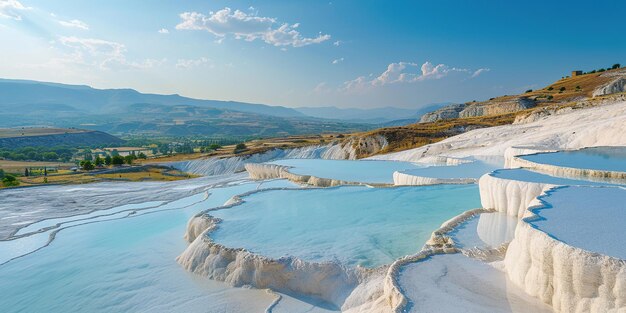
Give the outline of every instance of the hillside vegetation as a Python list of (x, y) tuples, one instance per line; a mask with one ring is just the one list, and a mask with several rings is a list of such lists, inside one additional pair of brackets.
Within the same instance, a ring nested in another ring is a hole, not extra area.
[[(596, 72), (573, 77), (565, 77), (542, 89), (529, 91), (518, 95), (507, 95), (480, 102), (469, 102), (460, 108), (474, 107), (473, 112), (483, 113), (485, 115), (437, 119), (433, 121), (417, 123), (405, 126), (383, 128), (370, 131), (352, 134), (343, 141), (347, 143), (360, 142), (354, 138), (363, 138), (377, 136), (383, 136), (389, 144), (384, 148), (377, 151), (355, 148), (360, 159), (374, 155), (400, 151), (424, 146), (473, 129), (517, 123), (530, 122), (547, 115), (555, 114), (562, 110), (569, 110), (598, 105), (626, 98), (623, 88), (611, 88), (613, 94), (593, 96), (595, 91), (626, 77), (626, 69), (618, 68), (601, 72)], [(533, 105), (527, 108), (512, 109), (510, 103), (521, 98), (533, 101)], [(449, 107), (447, 114), (451, 111), (461, 112), (458, 107)], [(489, 112), (502, 112), (494, 114)], [(481, 107), (478, 111), (475, 107)]]

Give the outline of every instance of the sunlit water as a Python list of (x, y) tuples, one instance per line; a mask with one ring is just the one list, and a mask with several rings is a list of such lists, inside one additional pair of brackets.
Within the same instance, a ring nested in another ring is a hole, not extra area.
[(479, 178), (483, 175), (503, 166), (493, 164), (478, 160), (453, 166), (432, 166), (424, 168), (411, 169), (402, 171), (402, 173), (417, 176), (446, 179), (461, 178)]
[[(188, 219), (201, 210), (221, 205), (234, 195), (256, 189), (259, 183), (245, 184), (209, 190), (211, 194), (206, 200), (204, 193), (185, 198), (151, 209), (138, 212), (130, 217), (120, 216), (113, 220), (74, 226), (62, 229), (49, 246), (0, 266), (0, 312), (241, 312), (261, 311), (275, 299), (263, 291), (228, 287), (221, 283), (200, 278), (186, 272), (174, 260), (185, 249), (186, 244), (182, 238)], [(262, 184), (263, 187), (284, 187), (293, 185), (282, 180)], [(69, 222), (61, 226), (69, 226)]]
[(596, 187), (572, 186), (559, 188), (540, 198), (544, 203), (546, 207), (533, 211), (540, 217), (530, 222), (534, 227), (567, 244), (587, 250), (619, 258), (626, 259), (626, 233), (624, 229), (624, 221), (626, 221), (626, 189), (622, 187)]
[(293, 167), (289, 171), (295, 174), (310, 175), (322, 178), (327, 178), (355, 182), (378, 183), (393, 183), (393, 172), (424, 167), (423, 165), (407, 162), (391, 161), (357, 160), (335, 160), (313, 159), (286, 159), (271, 162), (271, 163)]
[(543, 174), (520, 168), (514, 169), (501, 169), (494, 171), (491, 175), (498, 178), (511, 180), (558, 185), (599, 185), (597, 186), (606, 185), (615, 185), (607, 182), (583, 180), (587, 177), (582, 177), (579, 179), (566, 178)]
[(397, 258), (418, 252), (430, 236), (443, 222), (466, 210), (480, 207), (477, 185), (440, 185), (424, 187), (369, 188), (365, 187), (343, 187), (327, 189), (283, 190), (260, 192), (244, 198), (245, 202), (232, 208), (209, 212), (223, 220), (216, 231), (210, 235), (217, 242), (230, 247), (242, 247), (259, 254), (275, 258), (290, 255), (311, 261), (338, 260), (347, 265), (360, 265), (370, 267), (390, 263)]
[(587, 169), (598, 170), (626, 172), (626, 147), (595, 147), (593, 148), (588, 148), (572, 151), (564, 151), (548, 153), (543, 153), (521, 156), (521, 158), (537, 163), (554, 165), (564, 167)]

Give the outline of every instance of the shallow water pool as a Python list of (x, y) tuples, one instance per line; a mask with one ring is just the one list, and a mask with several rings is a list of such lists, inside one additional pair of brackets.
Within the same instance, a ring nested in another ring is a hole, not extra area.
[(295, 174), (317, 176), (315, 177), (334, 179), (354, 182), (377, 183), (393, 183), (393, 172), (424, 167), (423, 165), (408, 162), (392, 161), (356, 160), (336, 160), (314, 159), (286, 159), (271, 162), (269, 163), (293, 167), (289, 171)]
[(626, 172), (626, 147), (593, 147), (570, 151), (565, 151), (535, 154), (520, 156), (520, 158), (542, 164), (546, 164), (564, 167), (598, 170)]
[[(199, 277), (185, 271), (174, 259), (187, 247), (182, 237), (189, 218), (201, 210), (221, 205), (234, 195), (261, 187), (295, 187), (290, 183), (283, 181), (274, 181), (262, 184), (248, 183), (209, 190), (211, 195), (205, 199), (201, 194), (181, 199), (151, 211), (141, 211), (132, 217), (71, 227), (61, 230), (51, 245), (34, 253), (0, 266), (0, 312), (210, 312), (261, 312), (276, 298), (262, 290), (229, 287), (222, 283)], [(314, 306), (298, 302), (296, 308), (291, 312), (316, 311)], [(284, 295), (283, 299), (292, 302), (298, 301)]]
[(555, 189), (540, 198), (547, 206), (534, 211), (540, 218), (530, 221), (536, 228), (565, 243), (585, 250), (599, 253), (619, 258), (626, 259), (626, 233), (624, 229), (624, 222), (626, 218), (626, 208), (624, 204), (626, 200), (626, 189), (621, 187), (599, 187), (569, 186)]
[(511, 180), (558, 185), (599, 185), (597, 186), (606, 185), (614, 185), (614, 184), (606, 182), (584, 180), (585, 176), (579, 179), (575, 179), (553, 176), (519, 168), (514, 169), (499, 169), (490, 174), (490, 175), (498, 178)]
[(245, 197), (243, 203), (232, 208), (208, 212), (214, 216), (223, 219), (217, 230), (209, 235), (217, 242), (229, 247), (245, 248), (255, 253), (275, 258), (289, 255), (310, 261), (337, 260), (348, 266), (359, 265), (373, 267), (390, 263), (400, 257), (418, 252), (434, 230), (447, 220), (467, 210), (480, 207), (477, 185), (439, 185), (437, 186), (380, 188), (356, 187), (342, 187), (326, 189), (291, 190), (278, 190), (261, 192)]
[(402, 171), (402, 173), (417, 176), (446, 179), (463, 178), (479, 178), (485, 174), (502, 167), (501, 165), (497, 165), (477, 160), (474, 161), (453, 166), (432, 166), (424, 168), (412, 169)]

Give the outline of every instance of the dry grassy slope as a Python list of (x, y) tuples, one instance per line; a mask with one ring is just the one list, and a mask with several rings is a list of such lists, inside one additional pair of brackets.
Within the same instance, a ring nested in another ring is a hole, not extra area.
[[(431, 143), (474, 129), (509, 124), (513, 123), (517, 116), (527, 116), (537, 111), (555, 108), (572, 107), (576, 106), (585, 98), (591, 98), (594, 90), (616, 78), (600, 73), (594, 73), (574, 77), (561, 79), (554, 83), (542, 89), (518, 95), (508, 95), (494, 98), (478, 103), (485, 106), (496, 105), (504, 101), (511, 100), (521, 97), (527, 97), (537, 100), (537, 107), (506, 114), (441, 120), (428, 123), (418, 123), (400, 127), (384, 128), (366, 132), (352, 134), (349, 138), (382, 135), (387, 139), (388, 145), (385, 149), (372, 153), (358, 153), (359, 158), (416, 148)], [(600, 104), (603, 101), (585, 101), (585, 106)], [(605, 73), (625, 71), (621, 69), (603, 72)], [(560, 87), (565, 87), (564, 92), (560, 91)], [(549, 101), (548, 96), (553, 96)]]

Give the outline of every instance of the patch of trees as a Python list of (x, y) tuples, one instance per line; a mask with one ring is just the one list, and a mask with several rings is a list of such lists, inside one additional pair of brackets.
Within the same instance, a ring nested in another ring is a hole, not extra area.
[(244, 143), (240, 143), (236, 145), (234, 151), (235, 154), (245, 151), (247, 148), (247, 147)]
[(4, 174), (4, 172), (3, 171), (2, 184), (5, 187), (10, 187), (19, 186), (19, 181), (14, 175), (10, 174)]
[(0, 157), (7, 160), (24, 161), (40, 161), (63, 162), (67, 162), (71, 160), (73, 155), (77, 152), (78, 149), (64, 146), (50, 147), (38, 146), (36, 147), (25, 147), (12, 149), (2, 148), (0, 150)]
[(587, 74), (600, 73), (605, 71), (617, 69), (621, 68), (621, 64), (617, 63), (615, 64), (614, 64), (610, 67), (597, 69), (597, 70), (595, 69), (588, 72), (583, 72), (583, 74)]
[(89, 160), (82, 160), (84, 161), (80, 161), (80, 163), (79, 163), (82, 170), (89, 171), (95, 169), (95, 165)]

